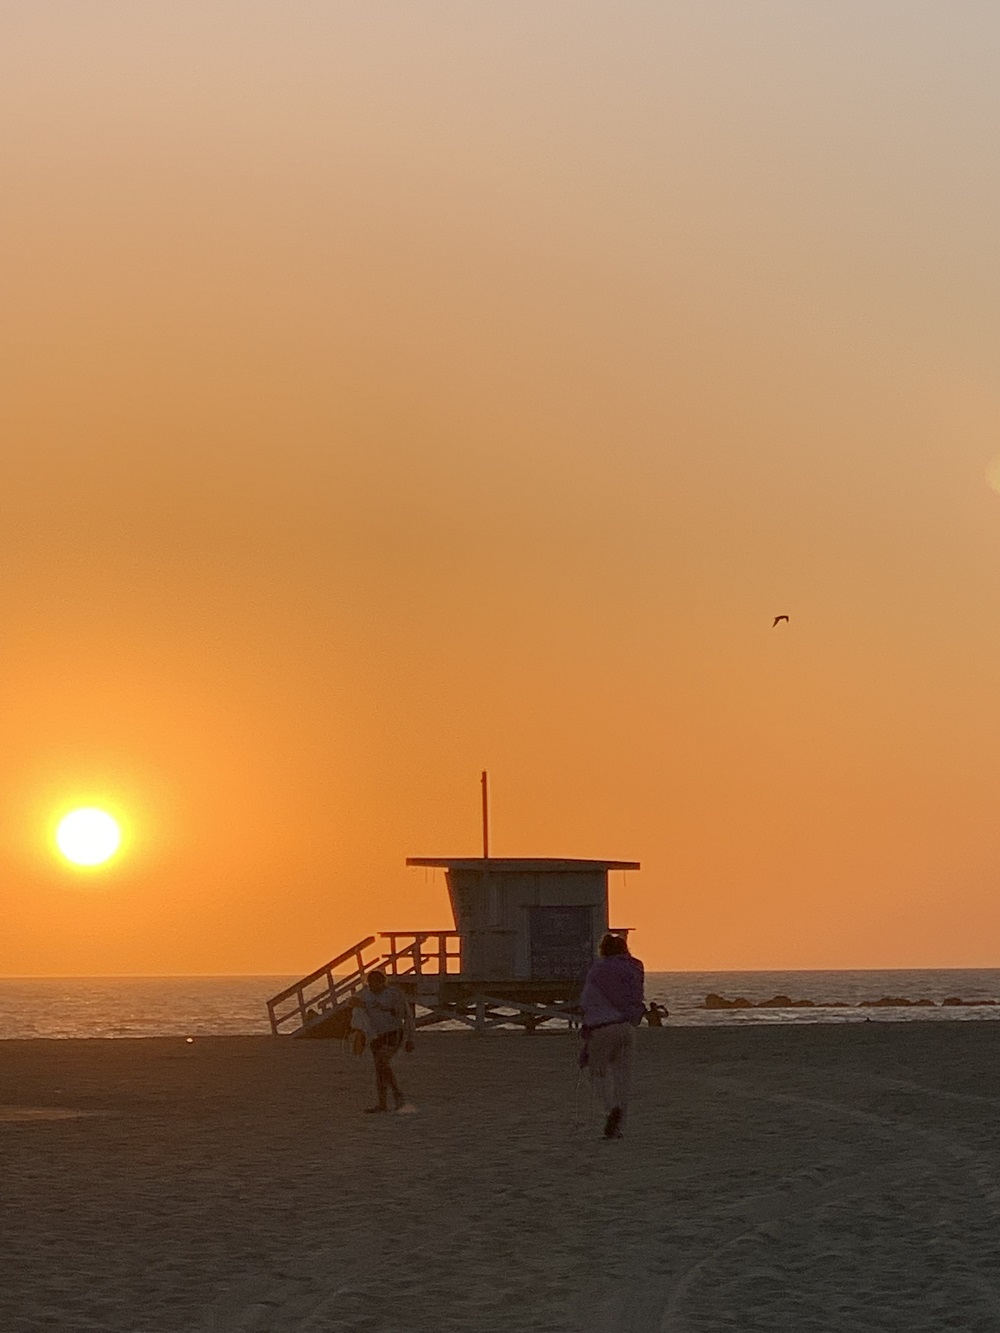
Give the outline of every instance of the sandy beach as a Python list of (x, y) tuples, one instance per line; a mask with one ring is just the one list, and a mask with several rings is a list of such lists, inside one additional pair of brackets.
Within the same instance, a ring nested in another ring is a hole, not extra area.
[(579, 1089), (572, 1036), (428, 1034), (400, 1069), (416, 1115), (365, 1117), (371, 1068), (334, 1043), (249, 1038), (7, 1042), (0, 1045), (0, 1149), (2, 1156), (0, 1327), (6, 1333), (321, 1333), (681, 1333), (688, 1330), (902, 1331), (1000, 1328), (1000, 1067), (996, 1024), (868, 1024), (833, 1027), (641, 1031), (630, 1132), (622, 1142), (604, 1143), (586, 1085)]

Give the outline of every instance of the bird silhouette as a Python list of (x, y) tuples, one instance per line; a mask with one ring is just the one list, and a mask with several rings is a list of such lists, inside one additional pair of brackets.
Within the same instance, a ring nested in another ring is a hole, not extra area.
[(789, 622), (789, 616), (783, 614), (775, 616), (772, 624), (772, 628), (776, 627), (781, 621)]

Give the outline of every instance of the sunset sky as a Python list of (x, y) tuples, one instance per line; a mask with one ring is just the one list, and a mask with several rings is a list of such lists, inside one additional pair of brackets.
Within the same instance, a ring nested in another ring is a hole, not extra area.
[[(0, 490), (0, 974), (278, 973), (307, 971), (370, 932), (451, 925), (441, 874), (404, 868), (406, 855), (478, 854), (480, 769), (491, 770), (494, 853), (638, 859), (642, 872), (612, 876), (612, 914), (652, 969), (988, 966), (1000, 963), (1000, 498), (988, 482), (1000, 445), (1000, 8), (986, 0), (601, 0), (353, 0), (85, 0), (0, 7), (3, 484)], [(52, 821), (78, 804), (107, 806), (128, 825), (122, 853), (103, 871), (75, 872), (52, 853)]]

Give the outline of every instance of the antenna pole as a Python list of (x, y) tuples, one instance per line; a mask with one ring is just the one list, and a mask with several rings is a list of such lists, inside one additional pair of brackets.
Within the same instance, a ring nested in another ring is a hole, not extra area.
[(489, 779), (488, 772), (484, 770), (481, 774), (482, 800), (482, 819), (483, 853), (484, 859), (489, 859), (490, 812), (489, 807)]

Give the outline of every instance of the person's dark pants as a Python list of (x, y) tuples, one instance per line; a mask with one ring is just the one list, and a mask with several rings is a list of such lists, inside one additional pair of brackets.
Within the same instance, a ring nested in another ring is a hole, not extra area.
[(381, 1035), (373, 1039), (371, 1047), (375, 1070), (378, 1105), (383, 1108), (387, 1107), (388, 1094), (391, 1090), (397, 1107), (403, 1103), (403, 1097), (391, 1067), (391, 1062), (401, 1045), (403, 1035), (401, 1031), (392, 1031)]

